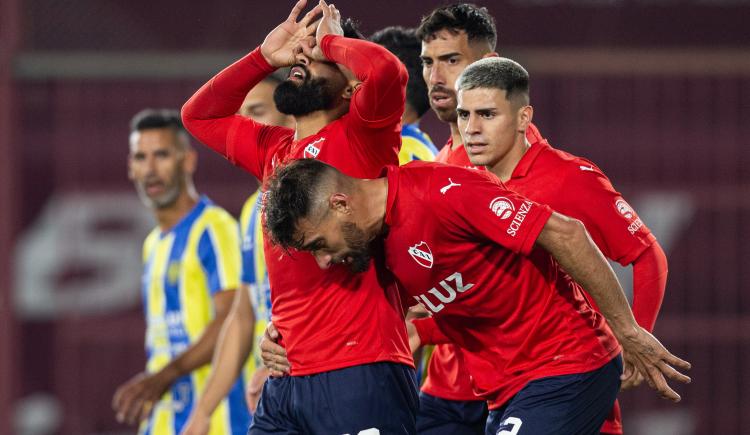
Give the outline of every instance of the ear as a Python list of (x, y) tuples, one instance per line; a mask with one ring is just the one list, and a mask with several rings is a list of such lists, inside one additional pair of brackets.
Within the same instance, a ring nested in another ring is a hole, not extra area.
[(519, 108), (517, 120), (517, 127), (519, 132), (525, 133), (529, 125), (532, 121), (533, 117), (533, 108), (530, 104)]
[(498, 53), (494, 51), (486, 53), (481, 57), (482, 59), (487, 58), (496, 57), (500, 57), (499, 53)]
[(345, 100), (351, 100), (353, 94), (356, 88), (360, 86), (362, 82), (359, 80), (357, 78), (351, 70), (346, 67), (342, 65), (338, 65), (340, 70), (346, 79), (347, 83), (342, 93), (341, 97)]
[(329, 208), (335, 212), (346, 215), (351, 214), (350, 198), (346, 194), (342, 193), (333, 193), (329, 198)]
[(362, 83), (358, 80), (354, 79), (355, 80), (349, 80), (341, 95), (342, 99), (349, 101), (350, 101), (352, 97), (354, 92), (361, 84)]

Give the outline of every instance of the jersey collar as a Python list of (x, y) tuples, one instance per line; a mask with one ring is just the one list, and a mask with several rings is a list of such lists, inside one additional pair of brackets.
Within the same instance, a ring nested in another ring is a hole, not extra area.
[(531, 145), (529, 149), (524, 154), (516, 166), (511, 175), (511, 179), (520, 178), (527, 175), (538, 155), (544, 150), (550, 148), (550, 146), (546, 140), (541, 140)]
[(213, 202), (206, 196), (202, 194), (194, 207), (174, 225), (171, 229), (161, 232), (160, 235), (162, 238), (171, 233), (177, 233), (185, 228), (189, 228), (201, 214), (207, 206), (208, 206)]

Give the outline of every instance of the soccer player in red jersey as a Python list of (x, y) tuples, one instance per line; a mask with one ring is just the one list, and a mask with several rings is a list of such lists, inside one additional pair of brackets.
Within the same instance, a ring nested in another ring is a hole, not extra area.
[[(429, 89), (430, 105), (440, 120), (449, 124), (451, 133), (446, 144), (439, 152), (435, 160), (442, 163), (474, 168), (463, 149), (461, 136), (457, 126), (455, 82), (462, 71), (471, 63), (484, 57), (498, 56), (496, 49), (497, 33), (494, 20), (487, 10), (470, 4), (456, 4), (436, 8), (423, 18), (417, 31), (422, 43), (423, 78)], [(456, 345), (445, 343), (436, 345), (428, 364), (428, 375), (421, 388), (417, 427), (420, 435), (440, 435), (448, 433), (459, 435), (483, 435), (488, 412), (486, 402), (474, 394), (469, 373), (456, 355)], [(528, 129), (529, 141), (541, 137), (533, 123)], [(422, 337), (424, 344), (436, 344), (426, 335)]]
[[(370, 42), (343, 37), (339, 10), (322, 2), (297, 22), (306, 1), (296, 3), (288, 19), (268, 34), (261, 46), (211, 79), (183, 106), (184, 125), (201, 141), (264, 181), (275, 167), (293, 158), (316, 158), (331, 164), (352, 176), (375, 178), (384, 165), (397, 163), (407, 73), (400, 61), (384, 48)], [(371, 261), (351, 264), (364, 273), (352, 275), (342, 266), (324, 274), (310, 256), (278, 249), (266, 242), (264, 247), (271, 289), (273, 323), (280, 333), (291, 365), (291, 376), (267, 381), (249, 433), (356, 433), (370, 429), (388, 433), (414, 433), (417, 402), (413, 365), (404, 325), (403, 308), (396, 287), (387, 276), (381, 276)], [(248, 90), (277, 68), (291, 65), (290, 77), (276, 88), (274, 98), (278, 109), (295, 117), (296, 129), (263, 125), (235, 114)], [(322, 10), (323, 17), (318, 25), (313, 20)]]
[[(605, 256), (625, 266), (632, 265), (633, 275), (633, 310), (636, 321), (647, 330), (652, 330), (663, 298), (667, 276), (667, 259), (660, 245), (638, 216), (598, 167), (589, 161), (552, 148), (546, 140), (530, 141), (521, 134), (534, 115), (529, 102), (529, 76), (522, 66), (508, 59), (492, 58), (474, 63), (463, 72), (457, 87), (458, 99), (458, 124), (464, 140), (464, 146), (472, 164), (485, 167), (499, 178), (509, 188), (537, 202), (547, 204), (557, 211), (582, 221)], [(602, 433), (622, 433), (619, 407), (615, 406), (602, 429)], [(628, 388), (641, 382), (637, 371), (635, 376), (626, 380), (622, 387)]]
[[(665, 376), (685, 383), (691, 380), (674, 368), (689, 369), (691, 365), (668, 352), (656, 339), (636, 323), (614, 273), (580, 222), (560, 215), (509, 190), (491, 174), (437, 163), (414, 162), (401, 167), (388, 166), (385, 178), (355, 179), (318, 160), (301, 159), (282, 167), (268, 183), (264, 222), (273, 241), (283, 247), (311, 251), (321, 268), (334, 268), (341, 263), (353, 264), (381, 256), (404, 292), (430, 309), (441, 334), (462, 347), (461, 355), (473, 376), (475, 390), (490, 402), (491, 415), (486, 433), (539, 434), (596, 434), (608, 413), (619, 389), (622, 366), (620, 341), (629, 371), (636, 367), (664, 397), (678, 402), (681, 397), (668, 386)], [(589, 306), (582, 288), (595, 299), (604, 316)]]

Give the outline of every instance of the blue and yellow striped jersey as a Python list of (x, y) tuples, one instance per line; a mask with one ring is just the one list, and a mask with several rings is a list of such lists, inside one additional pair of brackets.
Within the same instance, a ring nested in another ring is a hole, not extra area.
[[(147, 326), (146, 339), (147, 371), (152, 373), (161, 369), (198, 339), (214, 317), (213, 295), (221, 290), (238, 289), (241, 271), (240, 242), (237, 223), (226, 211), (215, 205), (206, 197), (202, 197), (196, 205), (171, 231), (163, 232), (157, 227), (146, 238), (143, 251), (144, 269), (142, 280), (142, 289)], [(149, 419), (141, 425), (139, 433), (159, 435), (179, 433), (186, 422), (199, 394), (203, 391), (211, 366), (206, 365), (177, 380), (154, 407)], [(246, 433), (250, 418), (244, 397), (244, 379), (240, 379), (214, 413), (211, 422), (211, 434)]]
[(416, 124), (405, 124), (402, 129), (402, 143), (399, 155), (399, 164), (402, 165), (414, 160), (433, 161), (438, 152), (428, 135), (420, 130)]
[[(240, 223), (242, 242), (242, 260), (243, 264), (242, 281), (250, 290), (250, 299), (254, 309), (256, 322), (254, 338), (254, 344), (259, 343), (271, 318), (271, 306), (270, 289), (264, 256), (263, 245), (263, 232), (260, 214), (262, 196), (259, 189), (246, 200), (241, 212)], [(245, 372), (248, 376), (258, 367), (263, 365), (257, 350), (257, 346), (253, 345), (253, 356), (245, 367)]]

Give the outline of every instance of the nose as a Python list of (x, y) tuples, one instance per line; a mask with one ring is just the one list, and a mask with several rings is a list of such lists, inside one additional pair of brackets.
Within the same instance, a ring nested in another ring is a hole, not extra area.
[(469, 114), (466, 123), (464, 130), (465, 134), (475, 134), (480, 133), (480, 128), (481, 126), (477, 116), (472, 115), (474, 114)]
[(434, 62), (430, 68), (429, 75), (429, 84), (434, 85), (439, 84), (444, 85), (445, 81), (440, 67), (438, 62)]
[(295, 57), (295, 59), (296, 63), (306, 65), (304, 66), (309, 66), (310, 62), (310, 60), (308, 56), (306, 56), (303, 52), (299, 52)]
[(331, 266), (332, 257), (330, 254), (326, 254), (318, 252), (316, 252), (313, 254), (319, 267), (322, 269), (327, 269)]

